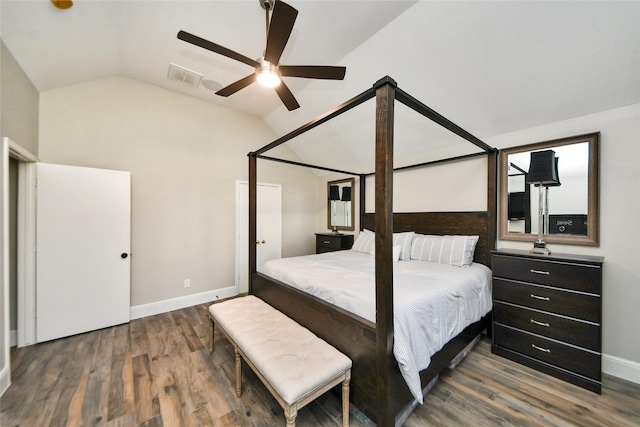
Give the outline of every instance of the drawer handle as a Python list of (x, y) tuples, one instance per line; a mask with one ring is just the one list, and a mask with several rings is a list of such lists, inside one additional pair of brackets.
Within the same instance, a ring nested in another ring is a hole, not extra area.
[(544, 271), (540, 270), (530, 269), (531, 273), (543, 275), (548, 275), (551, 273), (548, 271)]
[(540, 347), (535, 345), (536, 344), (531, 344), (531, 347), (537, 350), (547, 353), (551, 353), (551, 350), (549, 349)]
[(325, 244), (330, 244), (330, 241), (325, 240), (324, 243)]
[(546, 301), (549, 301), (550, 299), (549, 297), (534, 295), (536, 294), (531, 294), (530, 296), (535, 299)]
[(549, 327), (550, 326), (549, 323), (542, 322), (534, 320), (535, 319), (530, 319), (531, 323), (541, 326), (545, 327)]

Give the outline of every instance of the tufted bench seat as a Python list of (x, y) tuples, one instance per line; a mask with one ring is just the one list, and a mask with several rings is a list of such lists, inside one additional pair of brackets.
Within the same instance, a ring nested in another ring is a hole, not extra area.
[(255, 296), (249, 295), (213, 304), (209, 308), (209, 317), (212, 323), (212, 332), (210, 354), (214, 351), (213, 332), (216, 324), (227, 337), (235, 349), (236, 377), (236, 396), (240, 396), (242, 391), (241, 364), (244, 359), (284, 409), (287, 426), (294, 426), (298, 410), (336, 385), (342, 383), (343, 426), (349, 426), (349, 386), (352, 362), (349, 358), (311, 332)]

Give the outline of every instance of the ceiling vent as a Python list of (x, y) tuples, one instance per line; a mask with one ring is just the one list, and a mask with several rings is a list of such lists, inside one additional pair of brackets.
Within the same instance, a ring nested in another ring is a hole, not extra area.
[(172, 63), (171, 63), (169, 67), (168, 73), (167, 77), (171, 80), (179, 81), (194, 87), (198, 86), (203, 76), (202, 74), (196, 72), (177, 65)]

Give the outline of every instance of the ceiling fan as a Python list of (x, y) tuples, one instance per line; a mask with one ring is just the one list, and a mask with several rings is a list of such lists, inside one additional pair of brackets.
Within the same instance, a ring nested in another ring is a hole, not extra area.
[[(262, 7), (266, 12), (266, 23), (267, 41), (263, 56), (254, 60), (224, 47), (184, 31), (179, 31), (177, 37), (179, 39), (246, 64), (255, 68), (255, 72), (217, 91), (217, 95), (226, 97), (235, 93), (256, 81), (266, 87), (273, 87), (282, 101), (289, 111), (299, 108), (300, 106), (290, 90), (282, 80), (282, 77), (293, 77), (336, 80), (344, 79), (347, 67), (329, 66), (297, 66), (285, 65), (278, 63), (292, 31), (298, 12), (295, 8), (280, 0), (259, 0)], [(269, 13), (273, 9), (271, 20), (269, 20)]]

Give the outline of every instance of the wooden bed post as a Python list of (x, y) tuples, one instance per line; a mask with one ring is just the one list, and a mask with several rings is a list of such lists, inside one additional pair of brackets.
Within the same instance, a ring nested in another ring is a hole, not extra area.
[(359, 189), (359, 230), (362, 231), (363, 229), (364, 216), (366, 209), (365, 203), (366, 181), (366, 174), (359, 174), (359, 184), (360, 182)]
[(249, 240), (248, 275), (248, 290), (249, 294), (253, 293), (252, 289), (253, 275), (257, 267), (257, 250), (255, 245), (257, 232), (256, 230), (257, 218), (257, 159), (254, 153), (249, 153), (249, 207), (249, 230), (248, 232)]
[(494, 149), (492, 152), (487, 155), (488, 173), (488, 177), (487, 209), (489, 233), (488, 239), (489, 249), (491, 250), (496, 248), (497, 234), (497, 181), (498, 167), (497, 169), (498, 155), (499, 151)]
[(391, 385), (393, 368), (393, 335), (394, 331), (393, 320), (393, 262), (392, 258), (393, 242), (393, 156), (394, 110), (396, 82), (387, 76), (376, 83), (376, 129), (375, 156), (376, 162), (375, 173), (375, 259), (376, 281), (376, 362), (379, 374), (377, 381), (377, 402), (378, 410), (377, 425), (384, 427), (395, 426), (395, 415), (387, 398)]

